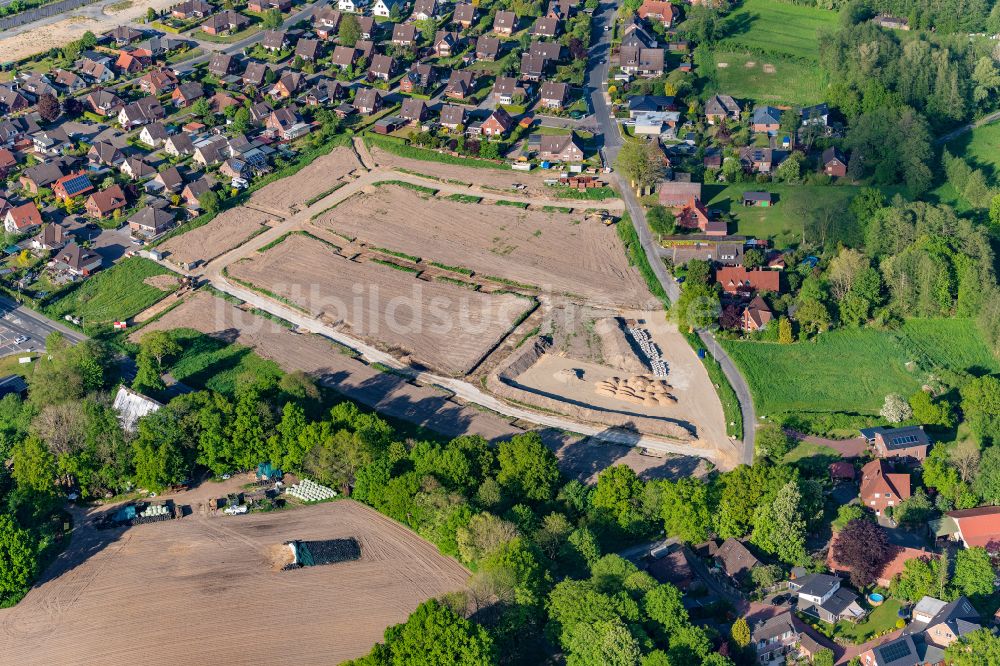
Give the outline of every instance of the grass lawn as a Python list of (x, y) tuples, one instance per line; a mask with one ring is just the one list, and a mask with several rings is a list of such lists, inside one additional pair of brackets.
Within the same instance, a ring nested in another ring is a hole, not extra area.
[(795, 464), (816, 457), (828, 457), (837, 458), (841, 457), (840, 453), (833, 449), (825, 445), (804, 441), (800, 442), (786, 454), (783, 460), (784, 464)]
[(801, 59), (818, 60), (818, 36), (823, 29), (835, 29), (839, 15), (833, 11), (775, 0), (746, 0), (743, 5), (729, 16), (723, 26), (724, 33), (728, 35), (720, 44), (722, 48), (744, 49)]
[[(752, 183), (739, 183), (731, 185), (707, 185), (703, 188), (708, 207), (733, 214), (738, 226), (729, 232), (774, 240), (777, 247), (785, 247), (802, 242), (803, 222), (801, 211), (816, 207), (822, 207), (845, 210), (860, 188), (855, 186), (791, 185), (768, 184), (763, 186)], [(763, 188), (777, 198), (774, 205), (767, 208), (741, 206), (743, 191)]]
[(1000, 373), (1000, 361), (992, 354), (982, 338), (975, 322), (971, 319), (938, 319), (908, 319), (902, 329), (908, 339), (935, 363), (954, 370), (968, 372), (978, 375), (990, 373)]
[(66, 314), (82, 317), (86, 328), (107, 325), (114, 321), (127, 319), (146, 309), (170, 293), (145, 283), (148, 278), (171, 273), (154, 262), (143, 258), (132, 257), (81, 282), (76, 283), (43, 308), (48, 316), (61, 319)]
[(895, 629), (901, 603), (893, 599), (887, 599), (883, 604), (873, 609), (871, 613), (863, 621), (856, 624), (846, 621), (842, 621), (836, 624), (833, 629), (833, 635), (856, 645), (863, 643), (873, 638), (891, 631)]
[[(946, 144), (945, 148), (952, 154), (963, 158), (975, 168), (982, 169), (990, 186), (996, 187), (1000, 176), (1000, 123), (991, 123), (962, 134)], [(972, 209), (962, 195), (948, 182), (946, 181), (930, 192), (926, 198), (930, 201), (954, 206), (960, 214)]]
[(237, 378), (245, 372), (257, 377), (273, 376), (278, 378), (283, 374), (277, 364), (257, 356), (250, 348), (216, 339), (190, 329), (175, 329), (172, 333), (183, 349), (181, 356), (174, 361), (168, 371), (179, 381), (196, 389), (207, 389), (230, 395), (234, 392)]
[[(725, 49), (713, 53), (714, 60), (710, 59), (712, 70), (707, 72), (700, 68), (699, 75), (714, 79), (718, 90), (725, 91), (738, 99), (751, 99), (765, 103), (789, 105), (805, 105), (818, 103), (823, 100), (826, 83), (826, 76), (817, 65), (779, 57), (763, 56), (745, 51)], [(765, 65), (769, 65), (766, 72)]]
[(757, 411), (765, 416), (787, 413), (850, 413), (877, 416), (888, 393), (910, 396), (926, 381), (929, 370), (936, 365), (959, 371), (996, 370), (998, 362), (989, 353), (974, 324), (969, 320), (915, 319), (909, 321), (898, 331), (879, 331), (871, 329), (841, 329), (820, 335), (817, 340), (786, 345), (748, 341), (721, 341), (749, 383)]

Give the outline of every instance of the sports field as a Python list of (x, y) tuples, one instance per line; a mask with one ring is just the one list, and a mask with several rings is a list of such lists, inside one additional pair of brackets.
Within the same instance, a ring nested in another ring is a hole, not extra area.
[(699, 68), (699, 75), (714, 78), (718, 89), (739, 99), (752, 99), (759, 102), (777, 105), (810, 105), (823, 101), (826, 84), (826, 75), (816, 64), (775, 56), (764, 56), (739, 49), (715, 51), (710, 59), (710, 71), (705, 71), (705, 67)]
[(741, 7), (732, 13), (723, 24), (723, 30), (727, 37), (719, 43), (722, 49), (730, 48), (796, 59), (818, 60), (818, 38), (822, 30), (836, 28), (838, 14), (833, 11), (775, 0), (746, 0)]
[(820, 335), (817, 340), (786, 345), (746, 341), (723, 341), (724, 346), (749, 383), (757, 412), (764, 415), (803, 412), (878, 414), (888, 393), (910, 396), (928, 379), (928, 368), (937, 365), (960, 371), (997, 370), (999, 362), (989, 352), (972, 321), (963, 319), (914, 319), (907, 322), (900, 331), (891, 332), (868, 329), (842, 329)]
[(818, 66), (818, 39), (821, 31), (836, 27), (837, 14), (831, 11), (773, 0), (746, 0), (741, 7), (732, 13), (723, 24), (722, 32), (727, 36), (719, 42), (710, 57), (700, 61), (699, 74), (715, 81), (717, 89), (738, 98), (780, 105), (807, 105), (822, 101), (827, 79)]

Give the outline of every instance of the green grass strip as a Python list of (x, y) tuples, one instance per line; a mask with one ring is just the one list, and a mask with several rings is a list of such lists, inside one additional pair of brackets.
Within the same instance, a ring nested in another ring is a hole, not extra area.
[(639, 238), (628, 213), (625, 213), (616, 226), (619, 237), (625, 247), (629, 264), (637, 267), (646, 282), (650, 292), (662, 302), (665, 307), (669, 307), (670, 301), (662, 285), (656, 275), (641, 245)]
[(505, 200), (500, 199), (500, 200), (495, 201), (495, 205), (502, 206), (506, 206), (515, 207), (523, 209), (527, 208), (528, 203)]
[(432, 196), (437, 194), (438, 190), (436, 189), (399, 180), (387, 180), (374, 183), (374, 186), (394, 185)]
[(371, 258), (370, 261), (382, 265), (398, 270), (418, 275), (423, 271), (420, 269), (402, 265), (386, 260), (375, 258)]
[(470, 276), (474, 275), (474, 271), (470, 269), (458, 266), (452, 266), (433, 261), (428, 263), (429, 265), (439, 269), (461, 274), (463, 275)]

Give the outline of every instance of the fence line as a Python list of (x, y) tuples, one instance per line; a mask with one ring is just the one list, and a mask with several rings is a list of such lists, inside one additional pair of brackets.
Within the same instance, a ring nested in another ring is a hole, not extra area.
[(47, 18), (57, 14), (72, 10), (99, 1), (97, 0), (59, 0), (56, 2), (25, 11), (6, 18), (0, 19), (0, 31), (6, 30), (24, 25), (43, 18)]

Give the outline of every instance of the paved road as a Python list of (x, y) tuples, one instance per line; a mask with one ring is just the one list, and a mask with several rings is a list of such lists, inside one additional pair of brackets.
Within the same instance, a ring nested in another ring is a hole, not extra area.
[[(605, 26), (612, 26), (617, 8), (616, 2), (602, 3), (594, 15), (593, 28), (598, 37), (591, 47), (586, 78), (586, 89), (589, 94), (594, 115), (604, 138), (604, 146), (602, 150), (606, 164), (614, 165), (623, 141), (618, 124), (611, 114), (610, 101), (604, 87), (608, 72), (612, 31), (605, 31)], [(739, 457), (741, 463), (752, 464), (754, 449), (754, 431), (756, 419), (751, 393), (747, 384), (733, 362), (717, 343), (710, 331), (700, 330), (699, 336), (718, 361), (739, 399), (743, 423), (743, 445)], [(680, 294), (680, 286), (667, 271), (660, 257), (660, 249), (654, 238), (645, 217), (643, 209), (630, 185), (615, 172), (613, 176), (638, 234), (642, 246), (657, 277), (671, 301), (676, 302)]]
[(40, 351), (44, 349), (45, 339), (49, 334), (55, 331), (61, 332), (71, 343), (77, 343), (85, 339), (84, 335), (56, 322), (5, 297), (0, 297), (0, 331), (13, 333), (14, 337), (23, 336), (29, 340), (10, 351), (27, 351), (29, 346), (35, 351)]

